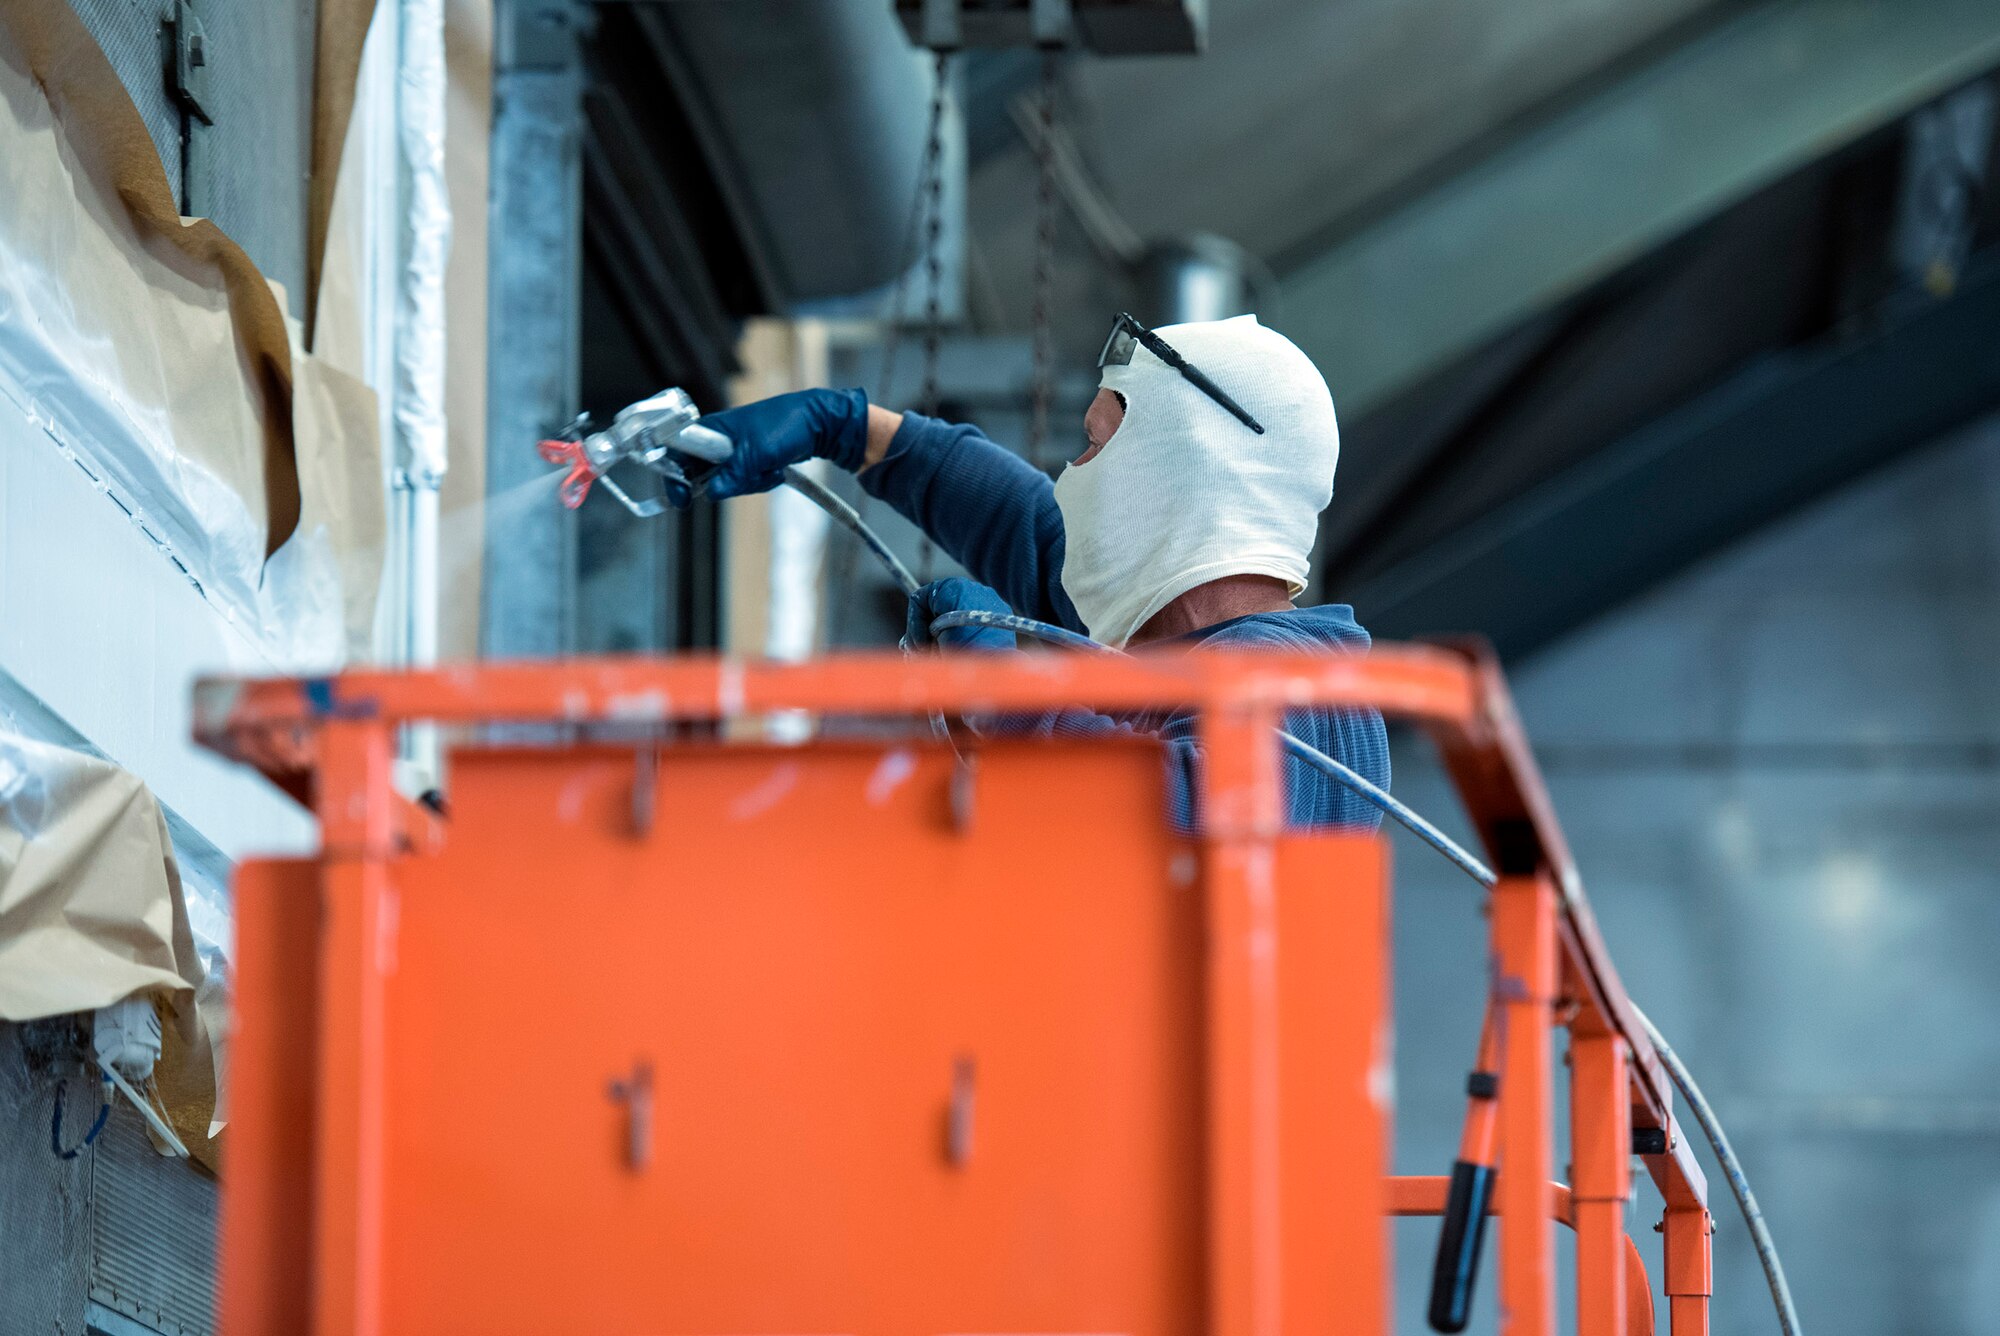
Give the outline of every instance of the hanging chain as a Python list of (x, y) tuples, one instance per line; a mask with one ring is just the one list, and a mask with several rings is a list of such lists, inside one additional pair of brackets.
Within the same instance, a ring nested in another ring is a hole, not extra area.
[(944, 55), (935, 56), (934, 84), (929, 110), (926, 138), (899, 256), (898, 272), (886, 308), (886, 329), (874, 402), (886, 406), (890, 403), (903, 330), (909, 274), (918, 262), (920, 240), (929, 242), (927, 249), (935, 249), (934, 228), (929, 227), (934, 180), (942, 176), (942, 124), (945, 108)]
[(1052, 395), (1052, 358), (1051, 339), (1056, 221), (1054, 171), (1054, 147), (1055, 109), (1060, 52), (1052, 47), (1043, 50), (1039, 95), (1039, 122), (1035, 150), (1038, 171), (1037, 226), (1033, 281), (1032, 338), (1033, 376), (1031, 418), (1027, 453), (1030, 463), (1039, 469), (1046, 469), (1045, 455)]
[(929, 172), (923, 185), (927, 202), (924, 230), (924, 256), (926, 293), (923, 356), (923, 378), (919, 410), (928, 417), (937, 415), (939, 392), (939, 362), (942, 338), (943, 259), (942, 254), (943, 204), (942, 120), (947, 86), (949, 55), (942, 52), (935, 54), (934, 81), (930, 120)]
[[(932, 235), (926, 226), (933, 198), (933, 181), (942, 171), (942, 124), (945, 107), (945, 85), (942, 77), (936, 77), (932, 93), (925, 142), (898, 255), (897, 274), (883, 310), (884, 335), (872, 404), (892, 408), (911, 272), (920, 259), (920, 244)], [(829, 576), (829, 616), (851, 602), (858, 555), (853, 544), (839, 544)], [(856, 503), (857, 514), (865, 518), (874, 499), (864, 491)], [(944, 59), (940, 54), (935, 68), (941, 76)]]
[[(927, 155), (929, 171), (922, 188), (927, 202), (924, 230), (924, 255), (926, 294), (923, 346), (923, 374), (919, 411), (926, 416), (936, 416), (939, 408), (939, 368), (943, 331), (942, 301), (943, 285), (942, 241), (944, 166), (942, 159), (942, 125), (949, 75), (949, 53), (941, 51), (935, 53)], [(933, 578), (933, 543), (925, 533), (918, 547), (918, 575), (925, 584)]]

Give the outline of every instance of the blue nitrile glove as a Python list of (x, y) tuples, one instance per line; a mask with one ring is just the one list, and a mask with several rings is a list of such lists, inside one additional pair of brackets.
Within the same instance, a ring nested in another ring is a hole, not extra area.
[[(828, 459), (851, 472), (860, 469), (866, 449), (868, 402), (862, 389), (814, 389), (784, 394), (702, 417), (700, 423), (729, 437), (735, 445), (734, 453), (713, 472), (706, 491), (714, 499), (768, 491), (782, 484), (784, 468), (816, 457)], [(675, 496), (676, 505), (685, 505), (685, 497)]]
[[(950, 611), (982, 611), (1011, 616), (1012, 609), (990, 588), (967, 578), (950, 578), (925, 584), (910, 597), (906, 622), (905, 643), (912, 648), (931, 644), (930, 623), (938, 617)], [(1017, 648), (1014, 633), (994, 628), (955, 627), (945, 630), (938, 639), (939, 644), (947, 648), (985, 651), (1009, 651)]]

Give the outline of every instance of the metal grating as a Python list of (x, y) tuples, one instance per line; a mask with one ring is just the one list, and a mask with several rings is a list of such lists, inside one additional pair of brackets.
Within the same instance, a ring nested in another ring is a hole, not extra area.
[(104, 51), (140, 111), (165, 166), (170, 182), (180, 181), (180, 112), (168, 91), (164, 74), (169, 56), (163, 19), (171, 7), (171, 0), (72, 0), (73, 7)]
[(166, 1336), (210, 1336), (215, 1326), (216, 1223), (217, 1189), (214, 1180), (183, 1162), (156, 1153), (137, 1113), (120, 1103), (92, 1156), (89, 1298)]
[[(193, 160), (203, 178), (194, 185), (209, 215), (248, 253), (267, 277), (284, 284), (292, 311), (303, 311), (313, 41), (317, 6), (314, 0), (275, 4), (272, 0), (195, 0), (209, 39), (214, 74), (213, 125), (194, 129), (204, 139)], [(142, 114), (174, 188), (180, 189), (182, 114), (166, 84), (167, 39), (161, 25), (171, 0), (72, 0), (75, 9), (101, 46)]]
[(51, 1119), (58, 1080), (66, 1079), (65, 1145), (73, 1145), (86, 1132), (95, 1109), (94, 1082), (82, 1076), (80, 1064), (31, 1060), (21, 1043), (25, 1027), (0, 1022), (0, 1125), (7, 1130), (0, 1138), (0, 1333), (73, 1333), (81, 1330), (85, 1287), (84, 1252), (86, 1176), (90, 1150), (64, 1161), (51, 1148)]
[(210, 128), (209, 181), (210, 215), (245, 249), (267, 277), (284, 283), (293, 313), (303, 312), (310, 147), (311, 68), (316, 5), (307, 0), (276, 4), (269, 0), (211, 0), (202, 6), (217, 65), (215, 125)]

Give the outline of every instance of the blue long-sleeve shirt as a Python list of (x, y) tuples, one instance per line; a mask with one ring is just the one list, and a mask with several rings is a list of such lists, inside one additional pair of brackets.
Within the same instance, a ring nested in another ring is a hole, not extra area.
[[(1084, 633), (1086, 629), (1060, 582), (1066, 538), (1052, 483), (1045, 475), (971, 426), (954, 424), (907, 413), (883, 460), (860, 475), (861, 486), (915, 523), (977, 579), (994, 589), (1017, 614)], [(1371, 642), (1346, 605), (1326, 605), (1239, 617), (1194, 631), (1166, 643), (1363, 653)], [(1028, 731), (1068, 737), (1118, 732), (1158, 735), (1172, 749), (1172, 800), (1177, 821), (1186, 829), (1199, 825), (1200, 759), (1192, 710), (1149, 716), (1111, 716), (1078, 709), (1045, 716), (1025, 726)], [(1374, 710), (1290, 710), (1285, 713), (1286, 730), (1385, 789), (1391, 780), (1384, 720)], [(1289, 823), (1298, 826), (1376, 826), (1379, 810), (1319, 771), (1288, 758), (1284, 775)]]

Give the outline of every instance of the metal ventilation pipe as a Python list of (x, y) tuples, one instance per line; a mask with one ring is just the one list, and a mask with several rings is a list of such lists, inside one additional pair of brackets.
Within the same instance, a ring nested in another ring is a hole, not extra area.
[(1233, 241), (1213, 234), (1199, 233), (1152, 244), (1138, 267), (1147, 323), (1158, 325), (1217, 320), (1244, 314), (1258, 313), (1272, 286), (1270, 272), (1261, 260)]

